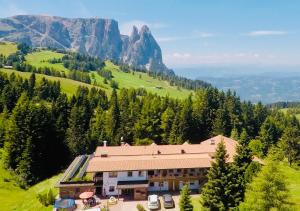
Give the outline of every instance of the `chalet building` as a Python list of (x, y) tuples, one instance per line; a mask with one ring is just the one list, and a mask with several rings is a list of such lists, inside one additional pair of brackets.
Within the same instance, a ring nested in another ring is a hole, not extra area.
[[(135, 199), (146, 199), (148, 192), (169, 191), (178, 191), (182, 188), (184, 184), (189, 184), (190, 189), (198, 190), (206, 181), (206, 174), (211, 165), (212, 160), (218, 144), (223, 140), (228, 154), (228, 162), (232, 162), (236, 151), (237, 142), (229, 138), (220, 135), (204, 141), (199, 144), (191, 144), (185, 143), (181, 145), (159, 145), (153, 144), (146, 146), (131, 146), (127, 144), (123, 144), (120, 146), (102, 146), (98, 147), (93, 155), (78, 159), (85, 160), (78, 164), (76, 162), (70, 165), (77, 166), (80, 170), (67, 170), (61, 181), (57, 185), (60, 190), (60, 197), (67, 198), (71, 197), (76, 198), (81, 192), (88, 191), (93, 191), (103, 196), (129, 196)], [(77, 178), (82, 178), (82, 175), (90, 175), (90, 180), (84, 179), (71, 179), (75, 174), (80, 174)]]

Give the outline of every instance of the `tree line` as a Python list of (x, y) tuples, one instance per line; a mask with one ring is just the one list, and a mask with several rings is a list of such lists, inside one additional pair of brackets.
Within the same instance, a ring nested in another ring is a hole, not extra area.
[(33, 184), (52, 174), (65, 166), (71, 159), (80, 154), (92, 153), (96, 146), (102, 145), (105, 139), (109, 145), (119, 145), (122, 140), (134, 145), (149, 144), (153, 142), (160, 144), (181, 144), (186, 141), (197, 143), (214, 135), (223, 134), (237, 139), (243, 139), (255, 154), (263, 157), (273, 145), (281, 143), (292, 164), (299, 157), (298, 142), (299, 123), (294, 117), (286, 116), (281, 113), (269, 110), (261, 104), (254, 105), (248, 102), (243, 102), (233, 93), (229, 91), (225, 93), (214, 88), (199, 89), (194, 96), (190, 96), (183, 100), (179, 100), (148, 93), (142, 89), (123, 89), (118, 92), (114, 89), (109, 97), (104, 91), (94, 88), (79, 87), (75, 95), (69, 98), (61, 91), (59, 82), (51, 82), (43, 78), (41, 81), (37, 82), (33, 73), (29, 79), (23, 79), (13, 74), (9, 76), (0, 73), (0, 109), (1, 113), (0, 136), (0, 146), (5, 149), (7, 167), (13, 169), (25, 184)]

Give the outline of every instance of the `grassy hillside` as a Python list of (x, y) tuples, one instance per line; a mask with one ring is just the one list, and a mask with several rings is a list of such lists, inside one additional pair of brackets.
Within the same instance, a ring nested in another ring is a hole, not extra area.
[[(155, 93), (161, 96), (169, 95), (170, 97), (182, 99), (187, 97), (193, 91), (172, 86), (168, 82), (153, 78), (147, 75), (146, 73), (136, 72), (133, 74), (132, 72), (128, 73), (121, 71), (119, 67), (108, 61), (104, 63), (105, 65), (104, 69), (111, 71), (113, 76), (113, 80), (117, 82), (120, 88), (143, 88), (150, 92)], [(56, 58), (62, 58), (65, 54), (47, 50), (39, 50), (29, 54), (25, 58), (27, 63), (38, 68), (46, 67), (61, 71), (62, 72), (68, 73), (68, 69), (64, 67), (62, 63), (57, 63), (53, 64), (47, 61)], [(62, 90), (68, 94), (72, 94), (75, 92), (78, 85), (84, 85), (88, 87), (92, 87), (93, 86), (82, 83), (77, 82), (67, 79), (63, 79), (55, 77), (45, 76), (48, 80), (61, 80)], [(91, 78), (93, 78), (92, 81), (97, 83), (97, 85), (105, 90), (110, 94), (112, 89), (109, 83), (107, 84), (104, 83), (104, 78), (100, 76), (95, 71), (90, 73)], [(17, 48), (16, 44), (10, 43), (2, 43), (0, 46), (0, 54), (8, 55), (16, 52)], [(29, 77), (30, 74), (24, 73), (20, 73), (18, 74), (24, 77)], [(11, 73), (11, 71), (0, 69), (5, 72)]]
[(56, 195), (58, 190), (53, 188), (55, 184), (58, 180), (60, 175), (55, 176), (33, 186), (27, 190), (24, 190), (15, 185), (15, 183), (13, 180), (13, 176), (5, 169), (4, 169), (1, 157), (1, 150), (0, 153), (0, 210), (10, 211), (15, 210), (30, 211), (34, 210), (45, 211), (52, 210), (52, 206), (45, 207), (40, 203), (36, 197), (38, 193), (41, 193), (47, 191), (52, 187)]
[[(283, 108), (279, 110), (286, 114), (287, 112), (290, 108)], [(300, 114), (295, 114), (296, 118), (300, 121)]]
[[(84, 86), (90, 88), (95, 87), (95, 86), (88, 84), (80, 82), (65, 78), (61, 78), (52, 76), (49, 76), (41, 74), (36, 74), (36, 78), (38, 83), (44, 76), (47, 80), (54, 81), (60, 81), (61, 85), (61, 90), (69, 96), (70, 96), (76, 93), (77, 88), (80, 86)], [(15, 70), (5, 69), (1, 69), (0, 67), (0, 71), (5, 73), (10, 74), (15, 73), (15, 74), (27, 79), (30, 77), (31, 73), (27, 72), (20, 72)], [(95, 88), (100, 88), (98, 87), (97, 87)]]
[(7, 56), (16, 52), (17, 50), (17, 45), (13, 43), (5, 42), (0, 42), (0, 54), (4, 54), (2, 55)]
[(288, 184), (288, 189), (289, 189), (293, 204), (294, 202), (298, 210), (300, 210), (300, 171), (299, 169), (297, 170), (293, 168), (289, 167), (287, 163), (280, 163), (280, 165), (279, 165), (281, 170), (284, 174), (287, 180)]
[[(143, 88), (149, 91), (157, 94), (163, 96), (169, 95), (170, 97), (179, 98), (186, 98), (193, 91), (185, 89), (182, 89), (175, 86), (171, 86), (168, 81), (159, 80), (149, 76), (145, 73), (140, 72), (130, 73), (126, 73), (120, 70), (119, 66), (117, 66), (112, 63), (108, 61), (104, 63), (105, 65), (104, 69), (111, 71), (113, 76), (113, 80), (119, 84), (119, 88)], [(109, 84), (103, 84), (104, 78), (100, 76), (95, 72), (92, 72), (95, 77), (95, 80), (99, 83), (104, 87), (110, 88)]]
[(28, 63), (38, 68), (41, 67), (46, 67), (53, 68), (60, 71), (68, 72), (68, 69), (67, 69), (61, 64), (60, 63), (54, 64), (47, 62), (51, 59), (55, 59), (54, 58), (58, 59), (63, 57), (64, 55), (64, 54), (46, 50), (42, 50), (40, 51), (34, 52), (30, 54), (26, 55), (25, 60), (26, 58), (27, 63)]

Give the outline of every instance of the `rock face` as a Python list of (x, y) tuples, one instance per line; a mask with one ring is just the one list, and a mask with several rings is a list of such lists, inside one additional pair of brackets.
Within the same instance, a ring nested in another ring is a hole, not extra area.
[(161, 50), (147, 26), (143, 26), (140, 31), (135, 26), (130, 36), (121, 35), (118, 26), (118, 22), (110, 19), (90, 18), (76, 18), (72, 19), (59, 17), (28, 15), (21, 15), (0, 19), (0, 41), (24, 42), (34, 47), (49, 47), (68, 50), (74, 50), (81, 53), (102, 58), (125, 63), (133, 66), (137, 68), (143, 68), (151, 71), (162, 72), (169, 74), (174, 74), (172, 70), (168, 69), (163, 63)]

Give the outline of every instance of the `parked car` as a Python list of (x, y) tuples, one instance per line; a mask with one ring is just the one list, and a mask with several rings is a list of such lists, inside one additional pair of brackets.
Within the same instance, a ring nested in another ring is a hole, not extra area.
[(163, 198), (163, 206), (166, 208), (173, 208), (175, 206), (174, 201), (171, 195), (169, 194), (164, 194), (162, 198)]
[(158, 196), (156, 195), (149, 195), (148, 198), (148, 208), (151, 210), (159, 209), (160, 205)]

